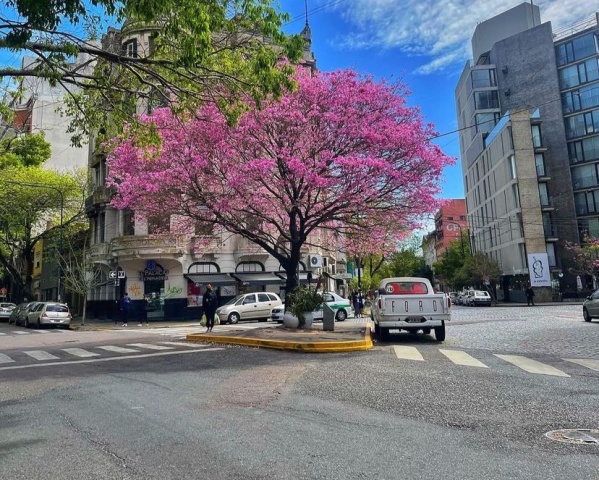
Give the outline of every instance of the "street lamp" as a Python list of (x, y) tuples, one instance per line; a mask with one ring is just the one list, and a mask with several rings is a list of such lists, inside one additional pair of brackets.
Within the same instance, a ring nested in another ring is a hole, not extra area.
[(30, 183), (17, 182), (6, 180), (2, 180), (3, 183), (11, 184), (36, 188), (44, 188), (53, 190), (57, 192), (60, 196), (60, 225), (59, 248), (59, 265), (58, 269), (57, 292), (57, 299), (60, 303), (61, 299), (61, 272), (60, 261), (62, 260), (63, 250), (63, 222), (64, 200), (64, 195), (62, 191), (57, 187), (49, 185)]

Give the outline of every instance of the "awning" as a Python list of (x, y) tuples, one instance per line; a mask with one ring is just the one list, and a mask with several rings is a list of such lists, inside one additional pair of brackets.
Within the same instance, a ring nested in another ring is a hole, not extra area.
[[(308, 272), (300, 272), (300, 284), (307, 284), (308, 282)], [(281, 277), (283, 279), (283, 283), (286, 283), (287, 276), (286, 272), (282, 271), (284, 272), (277, 272), (277, 275)], [(316, 282), (318, 277), (315, 275), (313, 275), (312, 283)]]
[(214, 286), (230, 286), (236, 284), (236, 279), (227, 274), (221, 273), (208, 273), (204, 274), (185, 274), (184, 276), (191, 281), (197, 284), (201, 284), (203, 285), (210, 284)]
[(236, 272), (231, 274), (242, 283), (246, 283), (254, 285), (270, 285), (281, 284), (285, 282), (281, 277), (269, 272)]

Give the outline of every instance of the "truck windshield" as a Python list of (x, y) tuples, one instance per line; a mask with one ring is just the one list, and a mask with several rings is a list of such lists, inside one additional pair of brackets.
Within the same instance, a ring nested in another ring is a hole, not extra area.
[(425, 294), (429, 293), (426, 284), (421, 282), (390, 282), (385, 285), (385, 291), (389, 294), (409, 295), (414, 294)]

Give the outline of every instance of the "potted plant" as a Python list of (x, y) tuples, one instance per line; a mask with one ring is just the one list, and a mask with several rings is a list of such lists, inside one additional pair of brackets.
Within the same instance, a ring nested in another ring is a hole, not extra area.
[(304, 286), (298, 286), (291, 292), (286, 295), (286, 305), (288, 305), (288, 309), (299, 321), (298, 328), (310, 328), (313, 320), (313, 313), (323, 302), (323, 296), (314, 289), (311, 289)]

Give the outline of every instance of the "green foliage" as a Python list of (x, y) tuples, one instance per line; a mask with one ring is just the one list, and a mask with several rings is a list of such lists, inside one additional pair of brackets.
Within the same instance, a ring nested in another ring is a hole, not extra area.
[(483, 253), (481, 252), (477, 252), (466, 260), (464, 267), (465, 276), (469, 276), (469, 283), (472, 285), (481, 285), (488, 281), (491, 282), (498, 282), (502, 274), (502, 270), (497, 262)]
[(468, 276), (463, 269), (467, 261), (471, 256), (470, 248), (466, 232), (463, 233), (461, 239), (452, 241), (449, 246), (442, 259), (433, 265), (433, 270), (436, 275), (442, 275), (446, 283), (456, 289), (466, 286), (468, 283), (464, 275)]
[(310, 313), (317, 309), (323, 302), (323, 296), (315, 290), (301, 285), (295, 288), (289, 293), (286, 296), (286, 302), (289, 306), (289, 310), (300, 320), (300, 326), (305, 324), (305, 313)]
[[(168, 105), (181, 114), (193, 112), (204, 102), (216, 102), (233, 123), (243, 110), (242, 104), (249, 96), (258, 102), (269, 94), (280, 97), (283, 91), (292, 88), (290, 65), (280, 65), (282, 57), (294, 62), (299, 59), (303, 50), (303, 40), (299, 35), (288, 37), (280, 29), (288, 17), (272, 6), (270, 0), (130, 0), (123, 2), (112, 0), (95, 0), (91, 5), (83, 0), (10, 0), (7, 6), (19, 12), (20, 20), (11, 21), (0, 34), (0, 48), (40, 57), (40, 61), (21, 72), (9, 66), (0, 69), (0, 76), (9, 77), (19, 75), (35, 76), (48, 80), (51, 86), (60, 85), (69, 91), (69, 100), (62, 112), (73, 119), (70, 131), (73, 143), (80, 146), (89, 134), (103, 128), (108, 139), (120, 133), (124, 124), (133, 121), (133, 114)], [(98, 21), (99, 16), (111, 17), (113, 25), (123, 24), (123, 37), (115, 36), (113, 44), (106, 42), (100, 47), (93, 46), (88, 40), (100, 37), (103, 24)], [(128, 56), (121, 50), (121, 42), (141, 31), (148, 33), (150, 40), (139, 44), (137, 56)], [(73, 61), (79, 53), (85, 53), (96, 61), (95, 71), (90, 74), (89, 68), (74, 68)], [(84, 25), (86, 38), (76, 36), (70, 25)]]
[(10, 167), (38, 167), (51, 157), (51, 146), (45, 139), (45, 134), (42, 132), (34, 134), (26, 134), (10, 138), (5, 138), (0, 141), (0, 170)]

